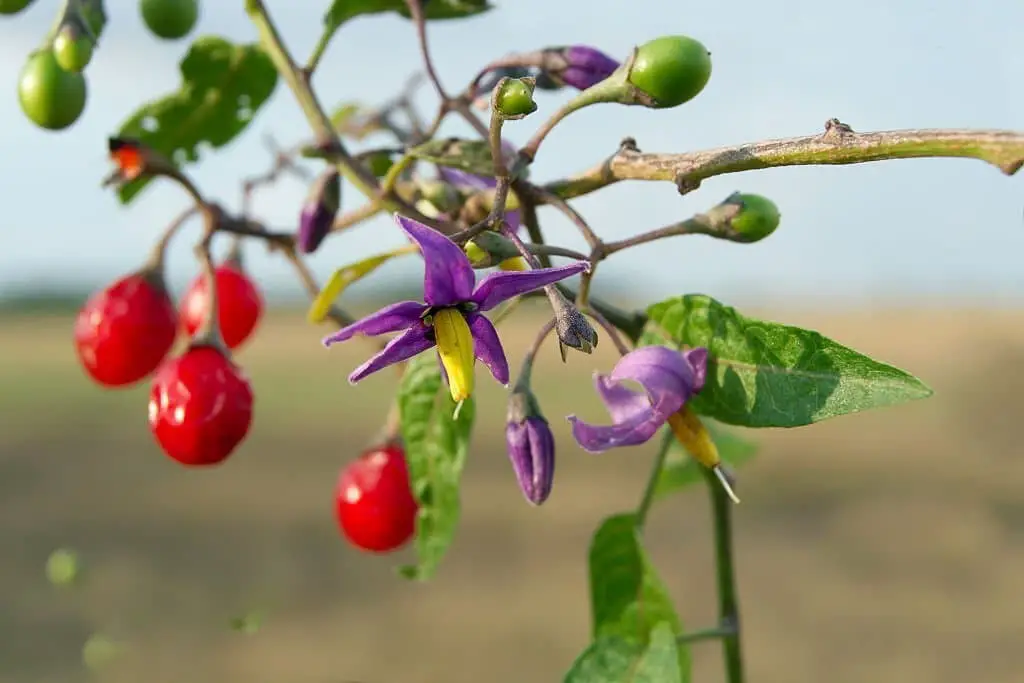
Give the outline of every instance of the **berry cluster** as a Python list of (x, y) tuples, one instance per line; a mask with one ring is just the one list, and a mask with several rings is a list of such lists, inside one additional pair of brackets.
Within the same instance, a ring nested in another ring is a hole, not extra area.
[[(107, 388), (129, 387), (151, 377), (148, 409), (150, 430), (161, 448), (172, 460), (189, 467), (213, 466), (224, 462), (247, 436), (252, 422), (254, 391), (244, 372), (229, 354), (251, 338), (264, 312), (264, 302), (259, 290), (237, 258), (230, 258), (216, 268), (217, 321), (224, 347), (201, 335), (212, 304), (205, 276), (196, 277), (176, 306), (157, 268), (148, 267), (125, 276), (92, 295), (78, 313), (73, 334), (79, 363), (96, 383)], [(414, 534), (417, 505), (411, 491), (403, 449), (396, 442), (368, 450), (343, 468), (337, 485), (335, 511), (340, 529), (355, 546), (371, 552), (387, 552), (403, 546)], [(170, 352), (181, 335), (187, 339), (187, 347), (177, 356)]]

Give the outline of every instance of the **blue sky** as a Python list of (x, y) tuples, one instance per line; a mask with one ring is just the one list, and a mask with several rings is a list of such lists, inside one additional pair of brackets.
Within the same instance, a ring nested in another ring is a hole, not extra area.
[[(714, 73), (705, 93), (684, 107), (663, 111), (605, 105), (577, 113), (550, 136), (532, 172), (535, 179), (553, 178), (588, 167), (613, 151), (620, 138), (633, 134), (644, 151), (683, 151), (767, 138), (815, 133), (833, 115), (862, 131), (922, 127), (1024, 128), (1024, 53), (1018, 48), (1024, 8), (1020, 0), (862, 0), (854, 6), (810, 0), (767, 3), (754, 0), (685, 1), (497, 0), (500, 8), (478, 19), (430, 25), (433, 50), (442, 78), (453, 90), (466, 82), (480, 64), (507, 52), (568, 43), (592, 44), (621, 59), (635, 45), (665, 33), (686, 33), (703, 41), (713, 53)], [(599, 234), (616, 238), (668, 223), (709, 207), (737, 189), (773, 197), (783, 213), (783, 227), (762, 245), (741, 246), (698, 237), (661, 242), (616, 256), (601, 267), (609, 280), (628, 281), (640, 296), (702, 291), (735, 302), (1018, 305), (1024, 297), (1024, 174), (1010, 178), (975, 160), (912, 160), (843, 167), (805, 167), (736, 174), (708, 180), (699, 191), (680, 198), (670, 183), (624, 183), (576, 203)], [(139, 104), (177, 88), (178, 62), (189, 42), (159, 42), (144, 31), (135, 0), (107, 0), (110, 23), (89, 71), (88, 110), (74, 127), (57, 135), (36, 129), (20, 114), (15, 87), (25, 55), (42, 39), (60, 4), (55, 0), (38, 0), (29, 11), (0, 21), (0, 80), (9, 84), (1, 101), (4, 221), (0, 254), (0, 290), (42, 282), (103, 282), (138, 266), (158, 232), (186, 202), (176, 187), (154, 186), (126, 208), (98, 184), (107, 170), (104, 141)], [(351, 99), (385, 101), (418, 65), (410, 23), (395, 17), (378, 16), (353, 20), (335, 37), (314, 82), (327, 106)], [(261, 138), (269, 132), (286, 145), (309, 137), (305, 121), (283, 83), (243, 137), (190, 170), (206, 193), (237, 207), (240, 177), (269, 162)], [(384, 218), (325, 245), (311, 263), (321, 278), (346, 262), (402, 242), (399, 232)], [(301, 61), (316, 41), (327, 1), (267, 0), (289, 45)], [(256, 38), (240, 0), (204, 1), (198, 34), (216, 34), (244, 42)], [(276, 229), (293, 228), (306, 187), (289, 180), (258, 195), (259, 214)], [(286, 266), (253, 245), (247, 255), (268, 290), (284, 294), (298, 291)], [(171, 282), (178, 288), (195, 273), (190, 250), (192, 232), (184, 235), (171, 252)], [(539, 113), (507, 127), (508, 138), (521, 144), (564, 95), (544, 95)], [(548, 235), (569, 247), (582, 242), (558, 215), (544, 216)], [(380, 274), (416, 272), (416, 262), (408, 260), (387, 266)], [(361, 198), (347, 190), (344, 204), (351, 209)], [(419, 99), (432, 111), (431, 93), (423, 88)], [(465, 133), (455, 124), (446, 133)]]

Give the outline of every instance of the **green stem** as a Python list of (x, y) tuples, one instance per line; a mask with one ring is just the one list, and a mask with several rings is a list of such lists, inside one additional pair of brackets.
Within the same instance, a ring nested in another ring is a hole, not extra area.
[(688, 644), (708, 640), (715, 640), (728, 637), (734, 633), (735, 629), (728, 627), (716, 627), (697, 630), (685, 633), (676, 638), (677, 644)]
[(711, 470), (701, 467), (710, 496), (713, 520), (716, 569), (720, 627), (731, 631), (722, 637), (722, 644), (727, 683), (743, 683), (744, 678), (740, 631), (739, 609), (734, 564), (731, 517), (733, 504)]
[(661, 443), (655, 457), (647, 483), (640, 502), (635, 513), (636, 527), (642, 529), (646, 521), (650, 509), (653, 503), (658, 481), (669, 451), (675, 439), (674, 435), (671, 430), (665, 430)]
[(288, 51), (262, 0), (246, 0), (246, 10), (255, 26), (264, 49), (296, 98), (319, 142), (325, 146), (329, 145), (339, 162), (339, 172), (370, 199), (377, 196), (377, 180), (369, 171), (355, 162), (336, 134), (329, 117), (317, 99), (304, 73), (297, 65)]

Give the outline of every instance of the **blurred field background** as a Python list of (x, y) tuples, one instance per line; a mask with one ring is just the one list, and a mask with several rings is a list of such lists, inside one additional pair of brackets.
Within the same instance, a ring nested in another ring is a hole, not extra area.
[[(187, 472), (159, 453), (146, 428), (146, 388), (107, 393), (91, 386), (75, 363), (70, 337), (74, 312), (7, 312), (0, 320), (0, 540), (4, 549), (0, 619), (0, 680), (18, 683), (86, 680), (81, 644), (96, 631), (126, 642), (123, 656), (97, 675), (98, 680), (163, 682), (422, 683), (556, 681), (588, 641), (586, 554), (590, 535), (601, 518), (636, 504), (652, 453), (647, 447), (592, 457), (575, 448), (561, 418), (568, 412), (603, 419), (588, 377), (614, 360), (608, 343), (591, 357), (573, 353), (563, 368), (552, 345), (541, 355), (536, 386), (560, 445), (554, 495), (541, 509), (528, 507), (514, 484), (501, 437), (505, 409), (501, 388), (481, 380), (478, 425), (465, 478), (463, 522), (452, 552), (431, 584), (407, 584), (392, 571), (404, 558), (362, 556), (344, 545), (334, 525), (330, 501), (338, 468), (368, 443), (382, 421), (395, 377), (387, 372), (353, 389), (344, 378), (369, 348), (356, 341), (325, 352), (299, 309), (270, 313), (257, 337), (240, 355), (257, 390), (256, 421), (248, 441), (223, 468)], [(852, 416), (798, 430), (746, 433), (764, 448), (740, 473), (743, 502), (735, 516), (749, 681), (760, 683), (898, 681), (902, 683), (1019, 682), (1024, 665), (1024, 461), (1021, 457), (1019, 397), (1024, 389), (1024, 313), (914, 310), (824, 313), (790, 310), (748, 311), (772, 319), (805, 325), (915, 373), (935, 388), (934, 398), (896, 409)], [(714, 619), (711, 543), (705, 493), (698, 488), (655, 507), (647, 538), (689, 628), (708, 627)], [(42, 571), (48, 554), (61, 545), (81, 552), (86, 574), (79, 590), (57, 590)], [(514, 365), (540, 317), (526, 308), (503, 331)], [(716, 643), (695, 644), (696, 681), (722, 680)], [(231, 632), (230, 619), (253, 610), (265, 611), (265, 623), (252, 635)]]

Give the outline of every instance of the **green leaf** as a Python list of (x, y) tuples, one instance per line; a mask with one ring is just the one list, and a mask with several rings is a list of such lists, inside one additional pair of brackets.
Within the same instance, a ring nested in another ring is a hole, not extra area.
[(493, 160), (488, 141), (468, 140), (456, 138), (445, 138), (432, 140), (412, 148), (407, 152), (409, 156), (442, 166), (454, 168), (478, 175), (490, 177), (494, 177), (494, 169)]
[(403, 438), (413, 491), (420, 505), (415, 543), (418, 565), (401, 567), (400, 572), (404, 577), (421, 581), (431, 578), (453, 540), (460, 514), (460, 483), (474, 422), (475, 407), (473, 397), (465, 401), (458, 416), (454, 417), (456, 407), (441, 376), (439, 364), (434, 354), (426, 353), (411, 360), (403, 376), (398, 393), (398, 404)]
[[(589, 554), (590, 589), (593, 624), (592, 633), (595, 639), (610, 636), (636, 641), (645, 646), (658, 623), (668, 623), (676, 635), (681, 634), (682, 626), (668, 592), (647, 556), (636, 523), (635, 514), (629, 513), (612, 516), (604, 520), (592, 539)], [(683, 648), (679, 652), (678, 667), (689, 677), (689, 652)]]
[(564, 683), (684, 683), (688, 678), (678, 666), (679, 648), (671, 624), (661, 623), (652, 631), (649, 645), (645, 647), (639, 643), (613, 636), (607, 636), (596, 639), (576, 660), (564, 679)]
[(745, 317), (733, 308), (704, 295), (687, 295), (666, 300), (648, 307), (649, 323), (640, 344), (669, 344), (709, 348), (708, 376), (705, 387), (691, 403), (695, 411), (724, 423), (748, 427), (796, 427), (870, 409), (896, 405), (930, 396), (933, 391), (911, 374), (863, 355), (811, 330)]
[[(685, 450), (678, 442), (674, 442), (671, 448), (665, 465), (661, 471), (655, 488), (654, 499), (657, 501), (680, 491), (700, 481), (703, 477), (701, 465), (687, 454)], [(757, 452), (758, 444), (742, 438), (731, 431), (725, 430), (705, 420), (705, 424), (712, 436), (723, 462), (735, 469), (751, 460)]]
[[(203, 36), (194, 42), (180, 64), (182, 82), (178, 91), (142, 106), (122, 125), (118, 135), (136, 138), (177, 164), (199, 161), (199, 144), (207, 143), (214, 148), (224, 147), (244, 131), (260, 108), (272, 94), (277, 83), (278, 75), (270, 59), (257, 44), (237, 45), (216, 36)], [(120, 201), (126, 205), (147, 185), (151, 178), (140, 178), (119, 188)]]
[[(388, 12), (396, 12), (408, 18), (410, 16), (405, 0), (334, 0), (323, 19), (325, 33), (332, 34), (336, 31), (347, 21), (361, 15), (377, 14)], [(424, 15), (429, 20), (459, 19), (474, 16), (490, 10), (494, 7), (485, 0), (430, 0), (426, 5)]]

